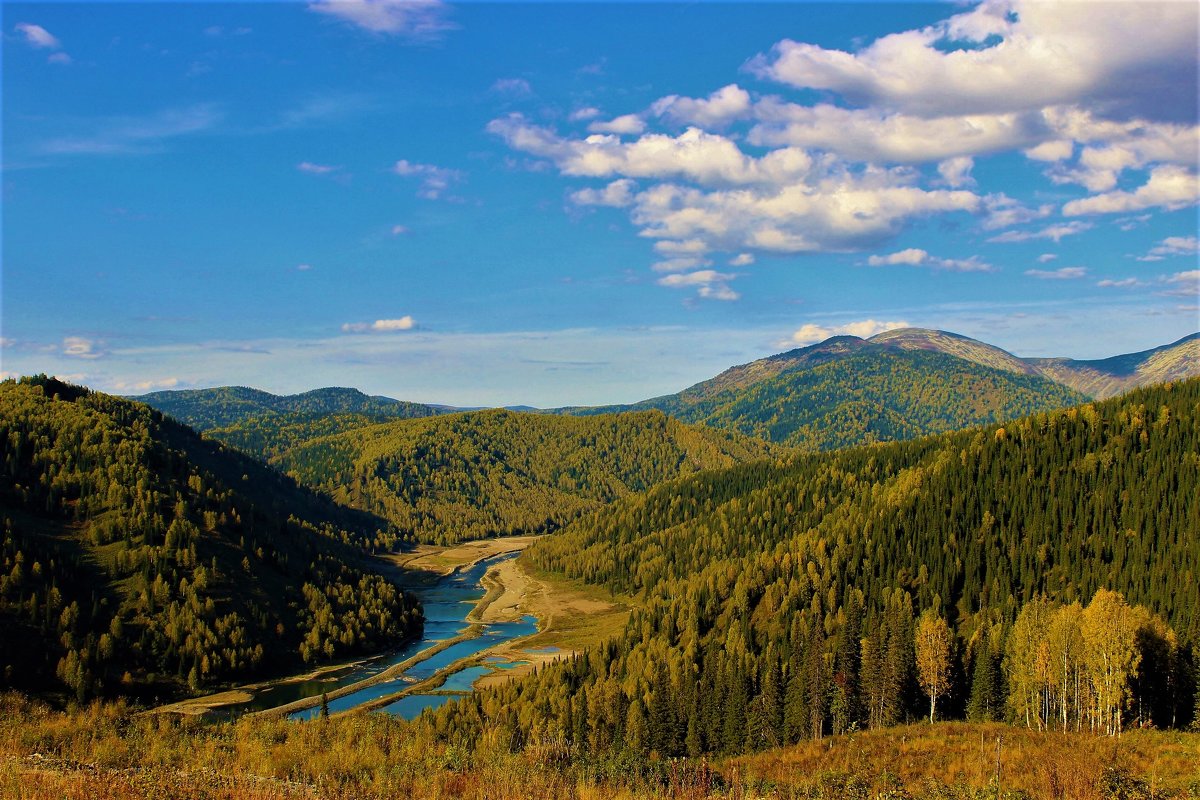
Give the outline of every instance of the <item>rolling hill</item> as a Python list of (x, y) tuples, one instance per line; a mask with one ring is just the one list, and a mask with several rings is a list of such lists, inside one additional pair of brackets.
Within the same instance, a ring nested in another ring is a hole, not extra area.
[(291, 415), (298, 419), (320, 417), (338, 414), (355, 414), (375, 420), (431, 416), (454, 409), (397, 400), (381, 396), (370, 396), (352, 388), (330, 387), (317, 389), (299, 394), (282, 396), (246, 387), (220, 387), (211, 389), (162, 391), (129, 398), (148, 405), (200, 431), (233, 425), (249, 419), (278, 414)]
[(306, 441), (279, 454), (271, 462), (301, 482), (325, 492), (340, 502), (386, 518), (403, 536), (441, 543), (501, 534), (547, 531), (619, 497), (641, 491), (670, 478), (780, 454), (780, 448), (730, 432), (690, 426), (655, 411), (581, 418), (490, 410), (382, 423)]
[(65, 689), (79, 697), (113, 691), (150, 697), (379, 647), (414, 633), (422, 623), (418, 603), (369, 569), (367, 550), (390, 545), (382, 520), (338, 506), (265, 465), (211, 441), (149, 407), (39, 376), (0, 384), (0, 641), (24, 644), (0, 650), (2, 683), (38, 689)]

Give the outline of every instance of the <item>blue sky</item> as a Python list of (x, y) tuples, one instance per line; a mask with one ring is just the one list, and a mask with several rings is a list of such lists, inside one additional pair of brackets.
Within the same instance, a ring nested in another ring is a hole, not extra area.
[(3, 262), (0, 367), (5, 374), (54, 373), (116, 393), (243, 383), (283, 393), (339, 384), (412, 400), (463, 404), (583, 404), (630, 401), (677, 390), (730, 366), (839, 333), (866, 334), (905, 325), (951, 329), (1029, 356), (1101, 357), (1160, 345), (1197, 330), (1197, 6), (1193, 3), (789, 4), (463, 4), (350, 0), (304, 4), (3, 4)]

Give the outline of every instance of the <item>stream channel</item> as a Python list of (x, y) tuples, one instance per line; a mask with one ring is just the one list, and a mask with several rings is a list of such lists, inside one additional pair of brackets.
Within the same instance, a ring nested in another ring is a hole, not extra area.
[[(378, 674), (446, 640), (454, 638), (471, 626), (465, 619), (485, 593), (481, 580), (489, 568), (519, 554), (510, 553), (484, 560), (446, 576), (430, 587), (410, 590), (422, 601), (425, 618), (423, 633), (419, 638), (379, 656), (326, 672), (313, 679), (280, 681), (256, 690), (253, 699), (229, 708), (233, 714), (269, 709), (337, 690)], [(453, 664), (497, 645), (537, 633), (535, 617), (525, 616), (520, 621), (487, 623), (478, 637), (458, 642), (410, 666), (405, 672), (390, 679), (328, 701), (330, 713), (345, 711), (387, 695), (395, 694)], [(520, 664), (495, 657), (480, 665), (465, 667), (449, 675), (443, 685), (429, 693), (408, 695), (382, 708), (386, 712), (412, 720), (425, 709), (439, 706), (458, 696), (470, 693), (474, 682), (486, 674)], [(321, 713), (319, 706), (288, 714), (291, 719), (312, 719)]]

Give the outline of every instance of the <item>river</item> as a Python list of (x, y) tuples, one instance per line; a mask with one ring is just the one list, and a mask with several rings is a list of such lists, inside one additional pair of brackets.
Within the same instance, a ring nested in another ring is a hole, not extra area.
[[(418, 656), (424, 651), (461, 635), (471, 627), (466, 618), (486, 593), (481, 580), (491, 566), (515, 557), (518, 553), (508, 553), (481, 561), (444, 577), (431, 587), (411, 590), (422, 602), (425, 618), (423, 633), (419, 638), (387, 653), (324, 673), (315, 679), (278, 681), (254, 690), (252, 700), (224, 707), (224, 713), (232, 715), (275, 708), (353, 685)], [(536, 619), (527, 616), (516, 622), (485, 623), (479, 637), (461, 640), (411, 665), (401, 674), (328, 701), (330, 713), (345, 711), (402, 691), (463, 659), (474, 656), (487, 649), (537, 632)], [(448, 675), (443, 685), (429, 693), (407, 695), (380, 710), (408, 719), (414, 718), (426, 708), (434, 707), (471, 692), (473, 683), (484, 675), (515, 665), (500, 659), (485, 659), (484, 664), (467, 666)], [(310, 719), (320, 714), (320, 705), (288, 714), (291, 719)]]

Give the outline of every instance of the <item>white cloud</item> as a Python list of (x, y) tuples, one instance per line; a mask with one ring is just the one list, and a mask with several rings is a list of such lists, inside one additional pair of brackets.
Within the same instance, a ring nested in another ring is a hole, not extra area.
[(373, 33), (394, 35), (415, 41), (425, 41), (436, 40), (447, 31), (456, 28), (447, 18), (448, 6), (439, 0), (318, 0), (309, 4), (308, 9), (336, 17)]
[(461, 171), (429, 164), (421, 164), (402, 159), (396, 162), (392, 169), (392, 173), (404, 177), (417, 177), (421, 180), (418, 196), (427, 199), (435, 200), (444, 198), (446, 192), (452, 184), (462, 181), (465, 177)]
[(1064, 267), (1056, 270), (1046, 270), (1032, 269), (1026, 270), (1024, 274), (1041, 280), (1066, 280), (1081, 279), (1087, 277), (1087, 269), (1083, 267)]
[(1092, 223), (1075, 221), (1051, 225), (1036, 231), (1008, 231), (1002, 234), (989, 238), (987, 242), (998, 243), (1016, 243), (1042, 239), (1053, 240), (1056, 244), (1063, 238), (1070, 235), (1076, 235), (1092, 228)]
[(637, 114), (626, 114), (607, 121), (596, 121), (589, 124), (588, 130), (593, 133), (599, 133), (623, 135), (640, 135), (646, 128), (645, 122)]
[(764, 98), (753, 109), (758, 123), (748, 132), (748, 142), (760, 146), (795, 146), (830, 151), (848, 159), (878, 163), (925, 163), (965, 156), (979, 156), (1019, 148), (1035, 143), (1046, 134), (1044, 122), (1034, 115), (999, 114), (993, 115), (960, 115), (931, 118), (891, 112), (876, 108), (852, 109), (826, 104), (806, 106), (785, 102), (777, 98)]
[(181, 380), (175, 376), (159, 379), (129, 380), (116, 380), (111, 385), (111, 391), (122, 394), (141, 394), (156, 391), (175, 389), (180, 386)]
[(748, 117), (753, 109), (750, 94), (735, 84), (730, 84), (714, 92), (704, 99), (700, 99), (669, 95), (655, 102), (651, 107), (651, 113), (677, 125), (697, 126), (707, 129), (724, 127), (734, 121)]
[(1193, 299), (1200, 299), (1200, 269), (1174, 273), (1174, 275), (1161, 279), (1166, 283), (1173, 286), (1160, 294), (1168, 296), (1187, 297)]
[(529, 82), (522, 78), (503, 78), (495, 81), (491, 87), (492, 91), (502, 94), (506, 94), (518, 97), (528, 97), (532, 95), (533, 91)]
[(958, 156), (939, 163), (937, 169), (943, 183), (953, 188), (976, 184), (970, 173), (974, 166), (974, 159), (969, 156)]
[(69, 54), (60, 51), (51, 54), (47, 59), (48, 63), (63, 65), (70, 65), (73, 61)]
[(981, 226), (986, 230), (994, 230), (1019, 224), (1023, 224), (1049, 216), (1054, 212), (1054, 206), (1050, 204), (1044, 204), (1035, 209), (1026, 207), (1016, 200), (1002, 193), (985, 196), (984, 203), (986, 214)]
[(981, 260), (980, 256), (974, 256), (964, 259), (950, 259), (933, 256), (923, 249), (911, 248), (884, 256), (872, 255), (867, 260), (867, 265), (875, 267), (896, 265), (919, 266), (928, 266), (934, 269), (964, 272), (992, 272), (997, 271), (995, 267)]
[(568, 119), (573, 122), (585, 121), (593, 119), (601, 115), (601, 111), (594, 107), (582, 107), (571, 112)]
[(794, 344), (809, 344), (822, 341), (835, 336), (846, 335), (854, 336), (865, 339), (888, 330), (911, 327), (907, 321), (879, 321), (872, 319), (867, 319), (833, 326), (824, 326), (813, 323), (807, 323), (793, 333), (790, 339), (780, 342), (780, 346), (788, 346)]
[(1137, 112), (1149, 108), (1172, 114), (1164, 100), (1174, 100), (1186, 110), (1195, 109), (1197, 8), (1194, 3), (1090, 3), (1085, 12), (1075, 3), (1021, 2), (987, 2), (928, 27), (884, 36), (854, 54), (785, 39), (749, 65), (756, 74), (797, 88), (836, 91), (853, 104), (871, 104), (930, 118), (964, 114), (1019, 112), (1086, 100), (1115, 112)]
[(696, 256), (677, 256), (659, 261), (653, 264), (651, 269), (656, 272), (684, 272), (697, 269), (711, 265), (711, 260)]
[(741, 253), (728, 261), (731, 266), (747, 266), (755, 263), (755, 257), (750, 253)]
[(695, 272), (670, 274), (658, 279), (657, 284), (671, 288), (696, 288), (698, 296), (702, 298), (726, 301), (733, 301), (739, 299), (740, 295), (729, 286), (728, 282), (736, 278), (737, 274), (727, 273), (722, 273), (712, 270), (700, 270)]
[(1031, 160), (1049, 162), (1059, 162), (1071, 158), (1074, 152), (1074, 142), (1070, 139), (1051, 139), (1024, 151), (1024, 155)]
[(307, 263), (302, 263), (295, 266), (296, 271), (305, 272), (312, 270), (312, 265)]
[(588, 188), (576, 191), (571, 194), (572, 201), (580, 205), (594, 206), (625, 207), (633, 204), (634, 196), (635, 182), (629, 179), (619, 179), (608, 184), (601, 189)]
[(408, 331), (414, 329), (416, 324), (412, 316), (406, 315), (396, 319), (379, 319), (372, 323), (360, 322), (343, 324), (340, 329), (344, 332), (389, 332)]
[(1132, 212), (1150, 208), (1160, 208), (1175, 210), (1197, 203), (1200, 198), (1200, 179), (1195, 172), (1177, 165), (1162, 165), (1152, 169), (1146, 183), (1133, 192), (1118, 190), (1068, 202), (1063, 207), (1063, 214), (1067, 216)]
[(101, 345), (94, 340), (78, 336), (68, 336), (63, 339), (61, 349), (63, 355), (74, 358), (93, 359), (102, 357), (105, 353)]
[(1166, 237), (1157, 245), (1150, 249), (1146, 256), (1140, 256), (1137, 260), (1147, 262), (1163, 260), (1168, 257), (1184, 255), (1195, 255), (1200, 252), (1200, 241), (1194, 236), (1184, 236)]
[(1047, 254), (1042, 254), (1037, 257), (1038, 263), (1044, 264), (1054, 260), (1058, 257), (1056, 254), (1052, 254), (1046, 253)]
[(21, 35), (26, 43), (35, 48), (56, 50), (62, 48), (59, 40), (47, 30), (40, 25), (22, 22), (15, 25), (14, 30)]
[(297, 164), (296, 169), (302, 172), (318, 175), (326, 175), (336, 172), (342, 168), (338, 166), (319, 164), (307, 161), (304, 161)]
[(396, 224), (391, 227), (390, 231), (393, 236), (398, 236), (406, 234), (409, 232), (409, 228), (407, 226), (400, 224)]
[(1130, 288), (1143, 285), (1140, 281), (1133, 277), (1122, 279), (1106, 279), (1098, 281), (1096, 285), (1103, 288)]

